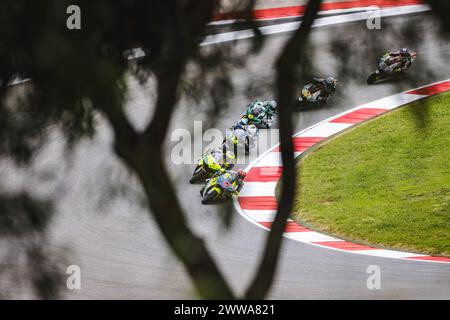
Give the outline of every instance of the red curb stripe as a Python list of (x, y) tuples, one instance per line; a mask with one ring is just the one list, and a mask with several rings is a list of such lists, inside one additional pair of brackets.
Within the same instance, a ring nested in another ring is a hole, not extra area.
[(406, 259), (418, 260), (433, 261), (450, 262), (450, 258), (445, 257), (431, 256), (417, 256), (415, 257), (407, 257)]
[(324, 242), (312, 242), (312, 243), (328, 247), (330, 247), (347, 251), (371, 250), (375, 250), (376, 248), (358, 244), (345, 241), (326, 241)]
[(282, 167), (280, 166), (268, 166), (264, 167), (254, 167), (248, 172), (246, 177), (245, 180), (247, 182), (272, 182), (277, 181), (280, 179), (282, 172)]
[(387, 111), (386, 109), (370, 108), (362, 108), (355, 111), (346, 114), (338, 118), (334, 119), (329, 122), (334, 123), (346, 123), (353, 124), (358, 123), (371, 118), (375, 117), (375, 116)]
[[(332, 3), (323, 3), (320, 10), (324, 11), (340, 9), (348, 9), (360, 7), (368, 7), (373, 5), (381, 7), (391, 7), (411, 5), (421, 4), (424, 1), (416, 0), (359, 0), (357, 1), (348, 1)], [(266, 19), (281, 18), (301, 16), (304, 14), (306, 6), (303, 5), (299, 6), (295, 6), (261, 9), (252, 10), (253, 18), (257, 20), (262, 19)], [(251, 12), (241, 11), (239, 12), (219, 13), (214, 16), (212, 20), (214, 21), (238, 19), (243, 19), (251, 17)]]
[(242, 209), (253, 210), (276, 210), (277, 208), (277, 203), (275, 197), (271, 196), (243, 196), (238, 198), (239, 204), (240, 204)]
[[(311, 232), (311, 230), (304, 227), (298, 224), (293, 221), (288, 221), (285, 228), (284, 232)], [(271, 222), (257, 222), (260, 224), (269, 229), (271, 229), (271, 227), (273, 223)]]
[[(325, 137), (294, 137), (293, 140), (294, 148), (294, 152), (302, 152), (309, 148), (315, 144), (325, 139)], [(275, 152), (280, 152), (280, 146), (278, 146), (272, 151)]]
[(447, 82), (444, 82), (428, 86), (419, 89), (406, 92), (406, 93), (410, 94), (425, 95), (432, 95), (444, 92), (450, 90), (450, 81), (445, 81)]

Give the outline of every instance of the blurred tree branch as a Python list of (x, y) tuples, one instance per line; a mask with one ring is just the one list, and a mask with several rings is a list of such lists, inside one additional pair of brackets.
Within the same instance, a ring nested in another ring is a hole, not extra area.
[(280, 141), (282, 161), (283, 165), (281, 191), (281, 196), (278, 203), (277, 214), (271, 227), (271, 231), (267, 240), (265, 251), (258, 270), (252, 283), (247, 290), (245, 298), (250, 299), (260, 299), (264, 298), (271, 286), (277, 267), (282, 241), (282, 236), (286, 226), (286, 222), (291, 212), (295, 196), (296, 184), (296, 170), (294, 156), (294, 151), (292, 139), (293, 131), (292, 119), (293, 107), (292, 103), (295, 99), (295, 89), (299, 79), (303, 80), (305, 75), (300, 75), (296, 74), (297, 70), (303, 70), (299, 67), (301, 63), (303, 54), (307, 41), (309, 32), (320, 8), (321, 0), (310, 0), (300, 26), (293, 34), (284, 47), (276, 63), (277, 69), (277, 91), (279, 106)]
[[(25, 36), (20, 40), (3, 31), (0, 35), (0, 78), (4, 81), (11, 78), (15, 73), (23, 73), (33, 79), (32, 90), (37, 94), (24, 100), (32, 103), (22, 111), (39, 116), (30, 117), (23, 130), (26, 134), (32, 126), (31, 138), (26, 135), (26, 140), (41, 136), (48, 124), (62, 122), (70, 135), (81, 136), (92, 131), (92, 112), (95, 108), (105, 114), (114, 132), (114, 144), (117, 155), (138, 175), (148, 199), (149, 206), (162, 233), (177, 257), (182, 261), (199, 293), (204, 298), (231, 299), (235, 296), (202, 240), (192, 232), (188, 225), (163, 159), (163, 148), (168, 129), (178, 98), (180, 83), (188, 61), (198, 56), (199, 43), (219, 1), (213, 0), (150, 2), (136, 0), (108, 5), (103, 1), (94, 2), (80, 1), (80, 8), (90, 8), (82, 11), (85, 25), (79, 33), (68, 33), (59, 26), (65, 22), (58, 14), (69, 1), (49, 1), (38, 7), (36, 13), (30, 5), (16, 7), (12, 1), (5, 2), (0, 18), (0, 28), (20, 19), (27, 19), (27, 23), (18, 28), (17, 33)], [(294, 78), (289, 64), (294, 63), (300, 57), (304, 42), (321, 1), (311, 1), (301, 27), (289, 41), (278, 61), (278, 95), (280, 99), (281, 138), (284, 167), (283, 178), (287, 187), (295, 182), (295, 170), (293, 159), (291, 108)], [(144, 131), (138, 132), (127, 118), (124, 108), (124, 75), (128, 67), (121, 54), (137, 45), (143, 47), (148, 53), (140, 64), (141, 68), (155, 75), (157, 82), (157, 96), (152, 119)], [(292, 203), (294, 188), (288, 191), (284, 189), (278, 212), (259, 271), (248, 291), (247, 297), (260, 298), (265, 296), (270, 287), (276, 267), (281, 238)], [(1, 86), (2, 94), (0, 108), (8, 115), (16, 111), (3, 99), (6, 94), (5, 86)], [(34, 28), (40, 18), (47, 22), (39, 28)], [(255, 31), (257, 25), (247, 19)], [(55, 41), (61, 45), (54, 51)], [(249, 11), (256, 1), (250, 1)], [(264, 280), (259, 285), (254, 283)]]
[(438, 16), (442, 24), (443, 28), (446, 32), (450, 30), (450, 20), (448, 16), (450, 11), (450, 2), (447, 0), (426, 0), (426, 1), (430, 6), (431, 7), (434, 14)]
[(139, 134), (134, 131), (125, 116), (122, 109), (103, 108), (114, 129), (116, 138), (115, 142), (117, 154), (138, 174), (148, 198), (150, 207), (160, 229), (176, 255), (184, 264), (202, 297), (216, 299), (220, 298), (230, 299), (234, 297), (232, 292), (202, 240), (192, 233), (187, 225), (184, 212), (180, 205), (162, 157), (163, 152), (162, 147), (177, 100), (179, 82), (187, 62), (198, 49), (198, 39), (202, 34), (205, 25), (209, 22), (215, 8), (215, 1), (207, 0), (187, 2), (187, 6), (183, 6), (183, 1), (176, 1), (171, 4), (175, 7), (170, 8), (170, 13), (174, 15), (169, 26), (165, 30), (163, 38), (164, 43), (163, 54), (158, 59), (155, 70), (158, 84), (156, 105), (152, 120), (143, 133)]
[[(54, 299), (59, 297), (63, 282), (63, 274), (58, 263), (62, 263), (65, 259), (64, 255), (53, 248), (49, 251), (46, 233), (54, 216), (53, 203), (49, 200), (42, 201), (25, 192), (6, 194), (0, 194), (0, 241), (1, 245), (0, 256), (0, 280), (7, 279), (13, 279), (15, 286), (25, 285), (26, 280), (31, 281), (36, 296), (43, 299)], [(10, 298), (7, 290), (0, 290), (0, 299)]]

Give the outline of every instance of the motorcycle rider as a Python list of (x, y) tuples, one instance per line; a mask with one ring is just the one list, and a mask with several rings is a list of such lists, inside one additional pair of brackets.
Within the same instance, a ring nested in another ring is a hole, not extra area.
[(277, 102), (274, 100), (263, 101), (263, 107), (265, 112), (267, 116), (272, 117), (277, 113)]
[(251, 148), (255, 147), (256, 143), (256, 139), (258, 134), (258, 130), (256, 126), (252, 124), (250, 125), (244, 125), (239, 122), (233, 126), (226, 132), (226, 136), (223, 142), (223, 149), (225, 152), (228, 148), (232, 148), (234, 154), (238, 154), (238, 145), (244, 145), (246, 154)]
[(221, 174), (227, 170), (234, 168), (235, 156), (232, 151), (224, 151), (220, 149), (213, 149), (205, 154), (202, 160), (205, 165), (205, 167), (209, 169), (214, 175)]
[(337, 79), (335, 79), (332, 77), (328, 77), (324, 79), (314, 77), (311, 82), (312, 83), (316, 86), (319, 86), (320, 92), (319, 96), (317, 96), (317, 101), (320, 102), (326, 103), (330, 97), (335, 92), (337, 83)]
[(402, 48), (398, 51), (385, 53), (378, 61), (378, 68), (367, 78), (367, 82), (369, 85), (374, 83), (380, 80), (395, 77), (402, 77), (406, 75), (407, 71), (413, 63), (416, 57), (416, 53), (411, 51), (406, 48)]
[(391, 58), (392, 63), (396, 63), (398, 61), (401, 63), (392, 71), (395, 72), (405, 72), (412, 64), (413, 58), (410, 50), (406, 48), (402, 48), (398, 51), (392, 52), (387, 53), (382, 59), (382, 60), (386, 60), (386, 58)]
[(274, 100), (269, 100), (264, 102), (264, 106), (266, 115), (266, 126), (268, 129), (271, 125), (273, 121), (273, 117), (277, 112), (277, 102)]
[(239, 194), (239, 193), (242, 188), (244, 183), (244, 178), (246, 177), (246, 173), (243, 169), (239, 169), (236, 171), (226, 170), (222, 176), (223, 176), (225, 180), (229, 182), (233, 187), (234, 190), (232, 194), (235, 195)]
[(276, 101), (272, 100), (267, 101), (263, 102), (258, 100), (253, 100), (247, 107), (246, 111), (242, 116), (238, 124), (245, 125), (251, 122), (256, 125), (261, 125), (268, 129), (271, 125), (273, 115), (277, 112), (277, 105)]
[[(246, 172), (241, 169), (236, 170), (238, 171), (234, 171), (228, 170), (224, 171), (217, 179), (221, 178), (225, 181), (224, 182), (231, 186), (232, 186), (233, 191), (230, 193), (233, 195), (238, 195), (242, 188), (243, 187), (244, 181), (243, 181), (246, 176)], [(201, 189), (200, 192), (201, 196), (202, 195), (209, 182), (209, 178)], [(203, 201), (202, 199), (202, 203), (206, 203)]]

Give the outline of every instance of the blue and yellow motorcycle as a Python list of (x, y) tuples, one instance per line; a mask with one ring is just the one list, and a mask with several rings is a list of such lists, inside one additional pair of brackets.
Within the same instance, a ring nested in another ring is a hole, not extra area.
[(201, 190), (200, 193), (202, 197), (202, 204), (210, 204), (217, 201), (231, 198), (235, 192), (235, 188), (232, 183), (231, 183), (222, 175), (220, 175), (207, 180), (206, 184), (204, 186)]

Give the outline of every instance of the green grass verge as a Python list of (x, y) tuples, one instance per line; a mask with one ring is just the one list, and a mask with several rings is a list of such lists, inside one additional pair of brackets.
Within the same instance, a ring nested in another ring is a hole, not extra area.
[(299, 184), (297, 199), (294, 207), (293, 218), (313, 228), (347, 239), (362, 243), (388, 248), (449, 256), (450, 252), (450, 93), (432, 97), (409, 105), (360, 125), (336, 137), (300, 159)]

